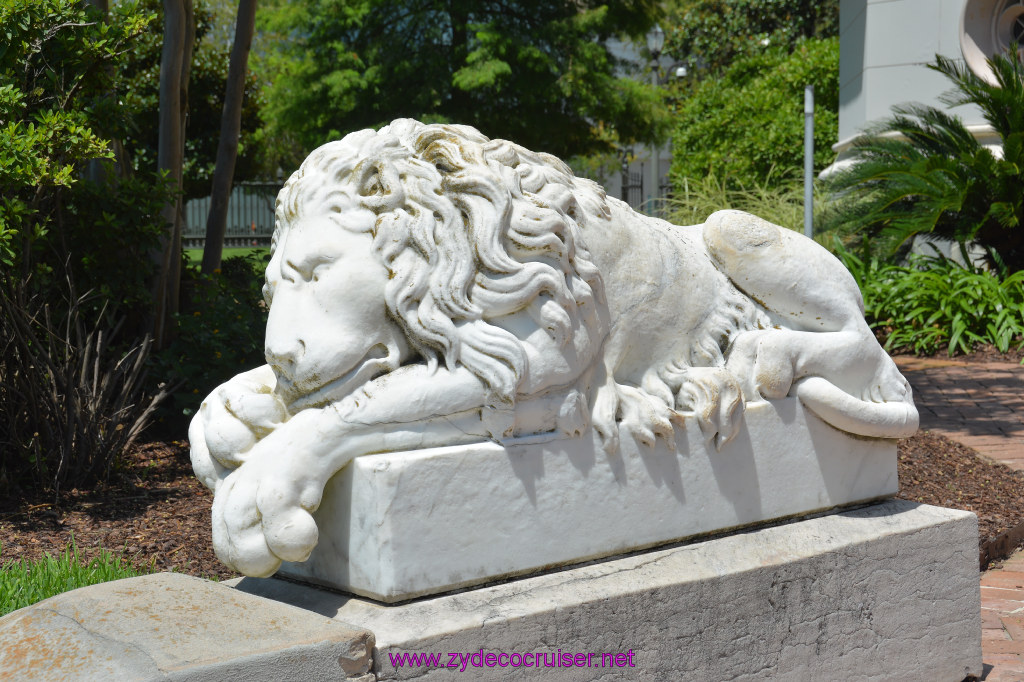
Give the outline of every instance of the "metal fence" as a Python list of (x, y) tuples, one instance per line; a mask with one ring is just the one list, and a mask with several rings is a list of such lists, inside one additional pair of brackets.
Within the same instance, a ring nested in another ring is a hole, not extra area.
[[(275, 220), (274, 211), (277, 194), (283, 186), (278, 182), (244, 182), (235, 186), (229, 199), (226, 231), (224, 243), (224, 247), (268, 246), (274, 229)], [(183, 234), (183, 246), (187, 248), (200, 248), (204, 246), (207, 220), (211, 201), (209, 197), (188, 201), (185, 207), (185, 228)]]
[(659, 192), (654, 211), (656, 216), (664, 219), (668, 217), (669, 209), (669, 200), (672, 198), (671, 193), (672, 189), (667, 177), (662, 177), (659, 186)]
[[(229, 201), (224, 247), (269, 246), (275, 223), (274, 213), (276, 198), (283, 184), (275, 182), (246, 182), (235, 185)], [(187, 201), (185, 208), (185, 228), (183, 234), (183, 247), (188, 248), (201, 248), (205, 245), (206, 225), (211, 201), (209, 197)], [(644, 195), (646, 173), (644, 164), (639, 164), (639, 171), (631, 170), (622, 173), (622, 199), (632, 207), (642, 211), (649, 207), (650, 198)], [(659, 198), (664, 199), (668, 192), (668, 186), (664, 184), (660, 187)], [(663, 201), (658, 201), (655, 207), (655, 213), (662, 213)]]
[(640, 163), (638, 172), (631, 169), (622, 173), (622, 183), (621, 198), (635, 210), (643, 212), (660, 217), (664, 217), (671, 188), (666, 177), (661, 178), (657, 197), (652, 197), (645, 194), (645, 190), (649, 185), (646, 181), (648, 174), (646, 164)]
[(644, 189), (644, 167), (641, 163), (639, 172), (631, 171), (623, 172), (622, 177), (622, 200), (632, 207), (639, 210), (643, 206), (645, 199), (643, 191)]

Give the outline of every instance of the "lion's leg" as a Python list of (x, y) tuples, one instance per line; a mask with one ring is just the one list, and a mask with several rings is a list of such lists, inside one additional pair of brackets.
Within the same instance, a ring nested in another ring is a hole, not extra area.
[(786, 328), (818, 332), (867, 329), (863, 321), (863, 300), (855, 280), (840, 262), (824, 248), (800, 234), (774, 225), (755, 216), (737, 211), (720, 211), (708, 217), (702, 232), (705, 244), (714, 263), (739, 289), (764, 306)]
[[(818, 244), (794, 232), (776, 226), (751, 215), (735, 211), (722, 211), (710, 216), (703, 230), (704, 241), (713, 260), (735, 285), (766, 308), (781, 328), (750, 331), (737, 336), (728, 352), (727, 367), (740, 379), (746, 399), (779, 398), (789, 395), (794, 384), (807, 377), (820, 377), (855, 401), (836, 400), (834, 392), (822, 390), (823, 384), (811, 382), (805, 392), (808, 399), (837, 414), (842, 410), (854, 410), (842, 420), (848, 426), (863, 417), (865, 436), (906, 432), (915, 418), (909, 385), (876, 340), (864, 320), (862, 298), (855, 281), (842, 264)], [(896, 420), (902, 420), (902, 426), (885, 431), (870, 424), (887, 422), (890, 417), (874, 415), (874, 403), (898, 403)]]
[(870, 335), (853, 331), (819, 333), (784, 329), (770, 329), (746, 332), (737, 337), (729, 353), (727, 368), (741, 379), (741, 385), (747, 400), (782, 398), (789, 394), (794, 383), (805, 377), (824, 377), (840, 389), (858, 399), (870, 402), (906, 401), (910, 394), (909, 386), (892, 361)]
[(744, 293), (763, 305), (783, 329), (756, 330), (737, 335), (728, 352), (728, 367), (740, 380), (747, 400), (784, 397), (795, 379), (810, 375), (825, 376), (840, 383), (844, 389), (855, 389), (845, 368), (855, 366), (860, 374), (865, 354), (875, 362), (881, 361), (876, 344), (863, 318), (861, 296), (855, 281), (837, 260), (813, 241), (749, 214), (736, 211), (720, 211), (709, 217), (702, 232), (708, 252), (716, 266)]
[(743, 388), (747, 400), (772, 399), (795, 395), (808, 408), (829, 424), (848, 432), (871, 437), (897, 438), (911, 435), (917, 430), (918, 416), (913, 404), (911, 388), (894, 363), (872, 339), (866, 341), (863, 335), (848, 331), (819, 333), (772, 329), (744, 333), (736, 339), (726, 367), (746, 379)]
[(213, 508), (214, 547), (222, 561), (247, 575), (266, 576), (276, 571), (281, 561), (304, 561), (318, 542), (318, 530), (311, 514), (319, 507), (327, 481), (355, 457), (371, 453), (388, 452), (480, 441), (489, 437), (478, 410), (486, 398), (486, 387), (463, 367), (451, 372), (442, 369), (432, 373), (424, 366), (416, 365), (398, 370), (371, 382), (338, 403), (327, 407), (304, 409), (253, 446), (245, 461), (217, 487)]
[(739, 289), (766, 307), (783, 328), (747, 332), (737, 336), (729, 352), (728, 366), (742, 381), (749, 400), (757, 394), (769, 398), (786, 396), (793, 382), (805, 376), (822, 376), (861, 400), (898, 400), (905, 395), (905, 383), (864, 322), (861, 292), (849, 272), (821, 246), (799, 234), (738, 211), (721, 211), (710, 216), (702, 232), (711, 258)]

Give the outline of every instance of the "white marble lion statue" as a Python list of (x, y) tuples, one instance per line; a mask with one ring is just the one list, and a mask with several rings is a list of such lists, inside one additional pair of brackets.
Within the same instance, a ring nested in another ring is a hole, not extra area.
[(283, 561), (305, 561), (318, 541), (314, 513), (329, 479), (356, 456), (463, 443), (536, 437), (595, 437), (612, 457), (624, 437), (648, 448), (694, 419), (709, 443), (708, 456), (735, 434), (747, 403), (793, 396), (834, 428), (863, 436), (894, 438), (914, 433), (918, 421), (909, 386), (864, 322), (862, 297), (852, 277), (834, 257), (810, 239), (739, 211), (718, 211), (700, 226), (678, 226), (636, 213), (592, 182), (578, 178), (557, 158), (484, 136), (471, 127), (398, 120), (378, 131), (363, 130), (316, 149), (286, 183), (277, 200), (277, 222), (264, 292), (269, 311), (265, 346), (267, 365), (239, 375), (208, 396), (189, 428), (193, 466), (213, 492), (213, 542), (221, 561), (249, 576), (271, 575)]

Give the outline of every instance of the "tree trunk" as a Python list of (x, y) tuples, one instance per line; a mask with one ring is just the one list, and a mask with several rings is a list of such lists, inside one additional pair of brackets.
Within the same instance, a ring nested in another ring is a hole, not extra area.
[(207, 222), (202, 264), (202, 274), (211, 274), (220, 267), (226, 230), (227, 211), (233, 183), (233, 176), (237, 155), (248, 58), (254, 31), (257, 0), (240, 0), (237, 14), (234, 41), (230, 58), (216, 163), (211, 192), (211, 203)]
[(157, 270), (154, 291), (154, 315), (153, 334), (157, 348), (165, 346), (172, 339), (173, 315), (177, 310), (180, 279), (181, 221), (181, 196), (184, 143), (185, 114), (187, 110), (187, 82), (189, 77), (194, 28), (192, 0), (163, 0), (164, 12), (164, 39), (161, 58), (158, 157), (158, 169), (167, 175), (175, 194), (161, 212), (166, 227), (161, 239), (160, 250), (153, 255)]
[[(118, 164), (123, 156), (123, 147), (118, 140), (111, 139), (108, 144), (108, 148), (113, 152), (115, 156), (113, 173), (108, 172), (109, 168), (108, 164), (105, 160), (97, 159), (90, 160), (86, 166), (86, 179), (95, 184), (117, 184), (120, 170)], [(101, 13), (104, 23), (109, 23), (109, 0), (87, 0), (86, 4), (95, 8)], [(108, 75), (113, 73), (113, 64), (109, 64), (104, 68)], [(111, 99), (114, 95), (108, 94), (106, 99)]]
[[(452, 35), (452, 41), (449, 49), (450, 73), (454, 73), (465, 65), (469, 49), (470, 32), (469, 27), (469, 9), (463, 5), (462, 0), (449, 0), (448, 6)], [(449, 82), (451, 113), (467, 112), (472, 110), (469, 93)], [(461, 123), (476, 124), (474, 120), (464, 121)]]
[[(172, 314), (179, 312), (182, 259), (182, 236), (184, 229), (184, 200), (181, 194), (185, 147), (189, 110), (188, 103), (188, 95), (193, 52), (196, 34), (193, 0), (183, 0), (185, 16), (185, 38), (182, 56), (182, 65), (179, 83), (179, 124), (180, 128), (179, 143), (178, 193), (175, 208), (170, 276), (173, 286), (169, 289), (170, 297), (170, 310)], [(170, 338), (173, 338), (175, 329), (173, 325), (169, 327)]]

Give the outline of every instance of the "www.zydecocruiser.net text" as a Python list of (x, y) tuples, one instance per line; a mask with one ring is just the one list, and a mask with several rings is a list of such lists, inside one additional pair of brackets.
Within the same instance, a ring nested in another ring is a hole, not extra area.
[(412, 667), (421, 668), (425, 667), (457, 669), (464, 672), (471, 668), (491, 667), (534, 668), (592, 668), (637, 667), (634, 661), (635, 653), (632, 649), (625, 653), (578, 653), (564, 652), (560, 649), (554, 652), (497, 652), (486, 652), (482, 649), (476, 652), (421, 653), (387, 653), (393, 668)]

